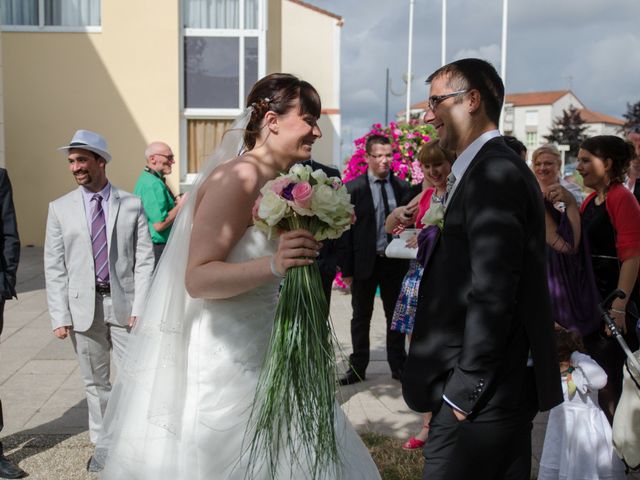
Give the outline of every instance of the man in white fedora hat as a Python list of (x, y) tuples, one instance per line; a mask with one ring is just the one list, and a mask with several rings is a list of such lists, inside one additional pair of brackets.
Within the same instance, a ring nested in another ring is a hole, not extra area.
[[(123, 358), (129, 332), (137, 316), (141, 314), (154, 264), (153, 252), (145, 214), (139, 198), (110, 184), (106, 174), (106, 164), (111, 160), (106, 141), (99, 134), (85, 130), (78, 130), (69, 144), (59, 149), (67, 153), (69, 169), (80, 187), (49, 204), (44, 253), (44, 261), (47, 297), (54, 335), (61, 340), (70, 337), (77, 355), (85, 387), (88, 406), (90, 439), (95, 445), (101, 432), (103, 417), (111, 389), (110, 376), (110, 351), (113, 350), (116, 367)], [(89, 471), (100, 471), (105, 452), (96, 451), (87, 464)]]

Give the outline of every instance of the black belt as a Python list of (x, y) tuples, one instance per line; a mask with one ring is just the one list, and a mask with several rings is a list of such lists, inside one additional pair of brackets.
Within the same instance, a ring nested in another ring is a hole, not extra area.
[(97, 283), (96, 286), (96, 293), (103, 294), (109, 294), (110, 292), (110, 284), (108, 283)]

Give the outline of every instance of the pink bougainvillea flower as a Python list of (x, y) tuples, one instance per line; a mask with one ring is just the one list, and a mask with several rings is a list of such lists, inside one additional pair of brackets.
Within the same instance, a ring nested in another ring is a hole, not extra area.
[(379, 123), (374, 124), (368, 133), (354, 142), (356, 148), (343, 173), (345, 183), (367, 172), (367, 165), (364, 159), (364, 146), (368, 137), (372, 135), (381, 135), (389, 138), (393, 151), (393, 162), (391, 168), (399, 177), (414, 184), (422, 181), (422, 174), (418, 165), (414, 168), (413, 163), (417, 152), (423, 144), (435, 137), (436, 133), (432, 126), (423, 124), (413, 119), (409, 124), (404, 123), (390, 122), (389, 127), (384, 127)]

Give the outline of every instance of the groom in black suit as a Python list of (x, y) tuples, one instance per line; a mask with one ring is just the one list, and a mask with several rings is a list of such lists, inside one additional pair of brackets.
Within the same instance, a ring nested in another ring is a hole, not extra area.
[(404, 334), (389, 329), (402, 282), (408, 268), (408, 261), (389, 258), (384, 253), (391, 236), (385, 233), (384, 224), (387, 216), (396, 207), (404, 204), (409, 188), (408, 182), (402, 181), (393, 176), (390, 170), (393, 152), (388, 137), (373, 135), (368, 137), (366, 144), (367, 173), (360, 176), (345, 184), (355, 208), (356, 223), (340, 238), (338, 260), (345, 283), (351, 286), (353, 316), (351, 322), (351, 333), (353, 352), (350, 356), (350, 367), (345, 376), (340, 379), (341, 386), (351, 384), (364, 380), (370, 352), (369, 334), (376, 290), (379, 286), (387, 324), (386, 342), (387, 358), (394, 379), (400, 380), (406, 357), (404, 343)]
[(449, 180), (443, 229), (424, 273), (420, 288), (418, 307), (412, 341), (403, 377), (403, 396), (413, 410), (433, 412), (429, 438), (424, 450), (425, 462), (423, 479), (529, 479), (530, 471), (532, 420), (538, 410), (548, 410), (562, 401), (559, 372), (554, 343), (545, 265), (545, 223), (542, 197), (535, 178), (522, 160), (507, 146), (497, 130), (504, 94), (504, 85), (492, 65), (480, 59), (463, 59), (440, 68), (428, 78), (431, 88), (425, 120), (437, 129), (441, 146), (458, 153)]

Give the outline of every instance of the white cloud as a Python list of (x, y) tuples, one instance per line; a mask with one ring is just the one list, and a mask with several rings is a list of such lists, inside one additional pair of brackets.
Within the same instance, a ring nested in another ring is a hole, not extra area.
[(581, 54), (568, 63), (563, 70), (564, 75), (576, 77), (580, 80), (580, 88), (575, 91), (590, 109), (620, 116), (625, 110), (626, 103), (640, 101), (640, 92), (638, 88), (638, 80), (640, 76), (640, 36), (629, 33), (618, 35), (612, 35), (597, 40), (590, 44), (586, 44), (581, 49)]
[[(507, 92), (543, 91), (570, 88), (590, 109), (621, 117), (627, 102), (640, 101), (640, 91), (637, 86), (640, 75), (640, 0), (557, 0), (513, 1), (509, 2), (508, 42), (506, 86)], [(366, 0), (307, 0), (311, 3), (345, 17), (345, 23), (342, 29), (342, 84), (341, 107), (345, 129), (360, 136), (372, 123), (384, 121), (385, 83), (385, 69), (389, 67), (394, 89), (401, 90), (404, 86), (401, 77), (407, 65), (408, 0)], [(500, 71), (502, 0), (447, 0), (447, 61), (475, 55), (488, 60)], [(427, 94), (423, 79), (440, 66), (441, 36), (441, 2), (434, 0), (415, 0), (414, 23), (412, 103), (424, 100)], [(405, 97), (389, 96), (390, 118), (405, 107)]]
[(498, 44), (491, 44), (472, 49), (463, 49), (457, 52), (453, 56), (453, 60), (456, 60), (466, 58), (480, 58), (490, 62), (498, 69), (500, 64), (501, 49)]

